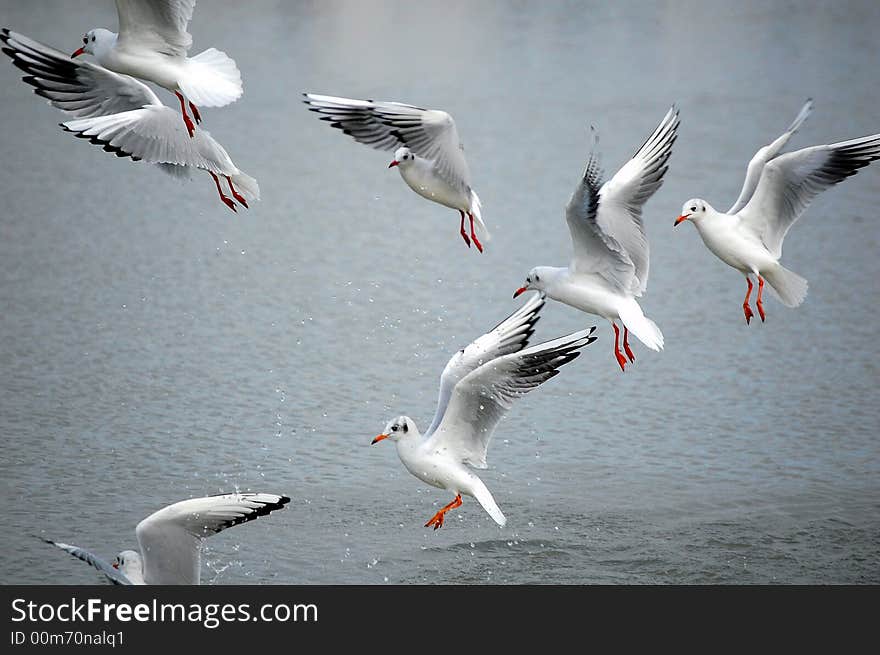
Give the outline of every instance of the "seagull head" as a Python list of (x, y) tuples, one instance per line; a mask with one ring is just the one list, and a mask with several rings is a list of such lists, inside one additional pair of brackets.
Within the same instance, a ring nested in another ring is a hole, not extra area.
[(399, 166), (405, 168), (414, 162), (415, 156), (408, 147), (404, 146), (399, 148), (395, 151), (393, 161), (389, 164), (388, 168)]
[(103, 52), (113, 47), (115, 43), (117, 35), (109, 30), (102, 28), (96, 28), (85, 33), (82, 38), (83, 45), (71, 54), (71, 58), (75, 58), (83, 54), (91, 54), (99, 57)]
[(390, 439), (395, 442), (407, 437), (419, 434), (413, 420), (406, 416), (400, 416), (389, 421), (382, 433), (378, 435), (372, 440), (371, 445), (375, 444), (385, 439)]
[(674, 226), (677, 226), (685, 220), (691, 220), (696, 224), (706, 213), (709, 206), (707, 202), (701, 199), (694, 198), (689, 200), (683, 205), (681, 215), (675, 219)]
[(117, 555), (112, 563), (113, 568), (118, 570), (125, 575), (131, 577), (133, 573), (137, 576), (142, 575), (142, 561), (140, 555), (136, 551), (130, 550), (126, 550), (121, 552)]
[(552, 270), (548, 267), (536, 267), (530, 270), (525, 280), (525, 285), (517, 289), (512, 296), (515, 298), (529, 290), (535, 290), (544, 293), (549, 279), (552, 275)]

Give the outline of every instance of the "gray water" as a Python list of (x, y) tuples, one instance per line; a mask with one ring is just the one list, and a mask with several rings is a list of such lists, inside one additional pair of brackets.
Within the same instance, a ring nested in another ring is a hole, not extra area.
[[(766, 324), (742, 321), (743, 278), (707, 252), (692, 225), (671, 226), (685, 200), (698, 195), (725, 209), (738, 194), (749, 157), (788, 125), (808, 96), (816, 107), (792, 148), (879, 132), (880, 3), (870, 2), (465, 3), (461, 2), (203, 2), (191, 23), (195, 52), (216, 45), (237, 59), (246, 94), (228, 108), (203, 110), (204, 126), (223, 143), (240, 168), (258, 178), (264, 199), (235, 216), (220, 204), (207, 174), (183, 184), (144, 164), (117, 159), (57, 129), (63, 115), (32, 94), (5, 56), (0, 62), (3, 209), (0, 213), (0, 491), (4, 509), (0, 546), (0, 582), (94, 584), (101, 576), (35, 537), (73, 542), (108, 558), (135, 544), (134, 527), (142, 517), (178, 499), (239, 489), (286, 493), (294, 499), (285, 510), (207, 540), (203, 583), (875, 583), (880, 581), (880, 463), (877, 343), (880, 166), (875, 165), (818, 198), (788, 236), (783, 261), (812, 283), (805, 305), (792, 310), (768, 299)], [(560, 304), (545, 306), (536, 340), (597, 323), (599, 339), (555, 379), (517, 403), (495, 433), (483, 478), (509, 520), (501, 529), (469, 497), (436, 533), (421, 526), (451, 495), (426, 486), (404, 470), (390, 444), (368, 445), (389, 419), (406, 412), (424, 428), (433, 414), (439, 375), (449, 356), (516, 308), (511, 295), (534, 264), (566, 265), (570, 248), (562, 211), (587, 158), (587, 127), (597, 126), (605, 169), (612, 173), (634, 152), (674, 101), (683, 120), (665, 184), (646, 206), (645, 219), (652, 250), (651, 278), (641, 306), (663, 329), (667, 348), (658, 354), (636, 344), (637, 363), (622, 374), (613, 358), (610, 326)], [(463, 246), (456, 213), (417, 197), (387, 165), (390, 159), (326, 127), (300, 104), (302, 91), (397, 100), (448, 110), (456, 119), (493, 237), (483, 256)], [(1, 2), (0, 24), (71, 52), (86, 29), (117, 24), (112, 2)]]

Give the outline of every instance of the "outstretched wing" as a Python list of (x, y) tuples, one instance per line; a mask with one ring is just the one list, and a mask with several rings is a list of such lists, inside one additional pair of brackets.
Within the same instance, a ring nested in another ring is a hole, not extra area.
[(467, 193), (471, 190), (469, 170), (453, 117), (445, 111), (425, 109), (402, 103), (354, 99), (306, 93), (306, 102), (311, 110), (321, 115), (321, 119), (360, 142), (380, 150), (393, 150), (404, 145), (418, 156), (432, 161), (436, 172), (453, 187)]
[(540, 318), (538, 314), (545, 302), (542, 294), (533, 294), (528, 300), (509, 316), (497, 325), (451, 357), (441, 375), (441, 380), (438, 403), (432, 423), (425, 432), (425, 436), (430, 436), (441, 422), (445, 413), (455, 385), (469, 373), (483, 364), (504, 355), (521, 350), (526, 347), (536, 324)]
[(596, 340), (592, 335), (596, 327), (581, 331), (488, 361), (466, 375), (454, 387), (447, 410), (434, 433), (427, 437), (422, 447), (434, 452), (446, 453), (458, 460), (477, 468), (487, 468), (486, 455), (491, 437), (498, 422), (516, 399), (558, 374), (560, 367), (576, 358), (582, 348)]
[(761, 173), (766, 163), (776, 157), (782, 149), (811, 113), (813, 105), (812, 100), (808, 98), (795, 119), (783, 134), (771, 143), (760, 148), (749, 162), (746, 178), (739, 196), (733, 205), (726, 213), (732, 215), (740, 211), (752, 197), (760, 179)]
[(862, 168), (880, 158), (880, 133), (859, 138), (828, 145), (819, 145), (780, 155), (765, 165), (753, 196), (739, 213), (742, 223), (759, 237), (770, 252), (777, 258), (781, 256), (784, 237), (791, 226), (802, 214), (817, 194), (855, 174)]
[(186, 29), (192, 17), (196, 0), (116, 0), (119, 24), (117, 43), (120, 48), (134, 50), (147, 49), (171, 56), (184, 57), (192, 44), (192, 38)]
[(566, 208), (566, 220), (572, 237), (573, 253), (571, 267), (574, 272), (599, 274), (614, 288), (625, 293), (641, 295), (646, 287), (649, 269), (649, 250), (641, 215), (643, 205), (661, 186), (679, 123), (679, 111), (672, 106), (657, 127), (629, 161), (609, 180), (603, 184), (596, 146), (598, 139), (592, 129), (592, 148), (584, 173)]
[(190, 499), (177, 502), (150, 515), (138, 524), (136, 532), (144, 565), (144, 577), (147, 584), (198, 584), (200, 577), (200, 549), (202, 540), (225, 529), (263, 516), (281, 508), (290, 501), (289, 497), (262, 493), (235, 493)]
[(0, 32), (3, 52), (12, 58), (14, 65), (26, 73), (22, 80), (35, 88), (35, 93), (49, 100), (51, 105), (78, 118), (88, 118), (139, 109), (147, 105), (164, 106), (148, 86), (129, 76), (118, 74), (84, 60), (72, 60), (70, 56), (18, 33), (3, 28)]
[(89, 564), (107, 577), (112, 584), (119, 585), (132, 585), (131, 581), (124, 575), (107, 562), (90, 552), (77, 546), (71, 545), (42, 538), (44, 542), (51, 544), (65, 551), (71, 555)]

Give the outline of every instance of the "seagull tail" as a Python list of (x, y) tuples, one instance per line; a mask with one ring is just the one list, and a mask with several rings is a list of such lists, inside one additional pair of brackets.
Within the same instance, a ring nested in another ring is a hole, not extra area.
[(782, 303), (788, 307), (796, 307), (800, 305), (807, 295), (808, 281), (777, 263), (775, 267), (769, 270), (761, 271), (762, 276), (766, 279)]
[(241, 193), (247, 198), (251, 200), (260, 200), (260, 190), (256, 179), (240, 171), (236, 174), (231, 176), (231, 179), (237, 191)]
[(631, 332), (645, 345), (653, 350), (657, 351), (662, 350), (664, 343), (664, 338), (661, 331), (654, 321), (644, 315), (642, 310), (635, 299), (630, 299), (618, 309), (618, 311), (621, 321), (627, 329)]
[(223, 52), (214, 48), (210, 48), (187, 60), (186, 72), (179, 81), (180, 90), (188, 100), (198, 106), (215, 107), (224, 106), (238, 99), (243, 93), (241, 75), (234, 60)]
[(497, 524), (503, 527), (506, 523), (506, 518), (495, 501), (491, 493), (482, 481), (476, 478), (472, 494), (485, 510)]
[(472, 189), (470, 193), (471, 214), (474, 216), (475, 222), (479, 229), (481, 240), (487, 242), (491, 240), (491, 235), (486, 225), (483, 221), (481, 214), (481, 202), (476, 192)]

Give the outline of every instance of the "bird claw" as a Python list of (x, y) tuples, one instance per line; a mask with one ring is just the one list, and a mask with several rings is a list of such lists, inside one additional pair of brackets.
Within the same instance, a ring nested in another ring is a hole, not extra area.
[(183, 114), (183, 119), (188, 132), (190, 138), (194, 137), (195, 126), (194, 125), (187, 115)]
[(762, 323), (765, 322), (765, 313), (763, 307), (763, 303), (759, 300), (756, 304)]
[(462, 230), (460, 233), (463, 239), (469, 248), (471, 247), (471, 241), (467, 234)]
[[(748, 304), (743, 304), (743, 309), (747, 325), (750, 325), (750, 320), (754, 315), (751, 309)], [(763, 312), (762, 314), (762, 321), (763, 319)], [(760, 312), (760, 307), (759, 310)]]
[(626, 359), (618, 350), (615, 354), (615, 355), (619, 364), (621, 368), (622, 372), (625, 372), (625, 366), (627, 363)]

